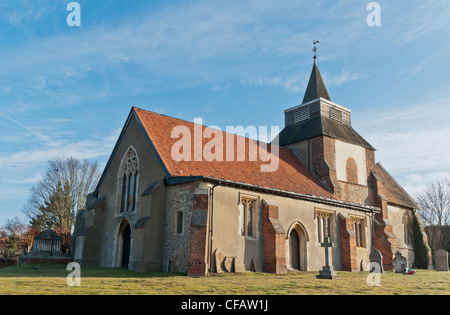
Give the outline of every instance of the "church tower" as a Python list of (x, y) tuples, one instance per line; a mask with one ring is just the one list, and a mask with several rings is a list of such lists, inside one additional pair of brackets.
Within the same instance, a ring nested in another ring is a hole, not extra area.
[(314, 55), (314, 64), (303, 100), (300, 105), (285, 110), (285, 127), (280, 133), (278, 138), (280, 146), (290, 147), (302, 161), (328, 188), (336, 197), (342, 200), (373, 206), (373, 202), (369, 196), (369, 176), (374, 164), (374, 148), (351, 127), (351, 110), (347, 108), (332, 102), (317, 65), (317, 57)]

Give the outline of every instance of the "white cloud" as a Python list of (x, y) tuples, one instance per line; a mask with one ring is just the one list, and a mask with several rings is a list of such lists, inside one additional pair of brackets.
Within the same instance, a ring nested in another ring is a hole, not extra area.
[(331, 75), (327, 73), (324, 73), (323, 77), (324, 83), (325, 81), (326, 86), (338, 86), (343, 85), (350, 82), (358, 80), (363, 79), (363, 77), (361, 73), (346, 71), (348, 70), (345, 70), (340, 73), (336, 75)]
[(428, 102), (405, 105), (401, 107), (385, 107), (376, 111), (369, 111), (352, 118), (357, 123), (356, 130), (377, 149), (376, 157), (410, 194), (414, 194), (421, 190), (429, 181), (439, 179), (450, 175), (450, 165), (448, 161), (450, 154), (450, 127), (447, 120), (450, 115), (450, 98), (438, 100), (433, 99)]

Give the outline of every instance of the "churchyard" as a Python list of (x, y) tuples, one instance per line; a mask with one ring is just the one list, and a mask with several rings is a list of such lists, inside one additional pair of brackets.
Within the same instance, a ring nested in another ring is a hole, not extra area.
[(117, 295), (141, 294), (158, 295), (306, 295), (444, 295), (450, 295), (450, 272), (439, 272), (431, 270), (417, 270), (416, 275), (407, 275), (391, 272), (381, 273), (380, 286), (369, 287), (367, 283), (368, 272), (337, 272), (338, 279), (316, 279), (318, 272), (290, 272), (286, 275), (279, 276), (271, 274), (248, 272), (239, 274), (229, 273), (211, 275), (202, 278), (188, 277), (184, 274), (168, 273), (138, 273), (123, 269), (81, 268), (81, 286), (68, 287), (66, 279), (70, 272), (66, 270), (66, 265), (30, 265), (28, 266), (17, 266), (0, 269), (0, 295), (17, 294), (26, 295), (31, 294), (58, 295), (102, 295), (106, 294)]

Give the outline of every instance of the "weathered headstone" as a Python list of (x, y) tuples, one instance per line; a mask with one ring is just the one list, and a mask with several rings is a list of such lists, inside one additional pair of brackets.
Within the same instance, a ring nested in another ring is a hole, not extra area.
[(394, 265), (395, 273), (401, 273), (403, 274), (407, 272), (407, 261), (405, 257), (398, 251), (397, 252), (395, 255), (394, 261)]
[(383, 256), (377, 249), (373, 247), (371, 252), (369, 256), (370, 262), (371, 263), (375, 263), (379, 265), (379, 270), (381, 274), (382, 273), (384, 272), (383, 265)]
[(263, 269), (261, 265), (260, 260), (256, 257), (254, 257), (252, 261), (253, 261), (253, 265), (255, 272), (261, 273), (262, 271), (263, 273)]
[(365, 271), (365, 270), (367, 263), (365, 259), (362, 259), (360, 263), (360, 271)]
[(224, 268), (224, 264), (225, 256), (224, 252), (220, 249), (216, 249), (214, 253), (215, 263), (215, 271), (218, 273), (222, 273), (227, 271)]
[(335, 271), (334, 271), (332, 266), (329, 265), (329, 253), (328, 249), (333, 246), (332, 245), (332, 244), (329, 237), (325, 237), (324, 243), (321, 243), (321, 246), (325, 248), (325, 266), (322, 267), (322, 269), (316, 277), (316, 278), (323, 279), (336, 279), (338, 278)]
[(442, 249), (441, 249), (436, 252), (436, 271), (449, 271), (449, 267), (448, 252)]
[(238, 258), (234, 258), (234, 271), (238, 273), (246, 272), (246, 269), (244, 263), (239, 260)]
[(234, 272), (234, 257), (232, 256), (227, 256), (224, 260), (224, 264), (223, 262), (224, 267), (227, 272)]

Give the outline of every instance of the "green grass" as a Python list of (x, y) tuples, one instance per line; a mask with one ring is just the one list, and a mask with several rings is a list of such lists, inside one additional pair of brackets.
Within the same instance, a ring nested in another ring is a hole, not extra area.
[(450, 272), (439, 272), (419, 269), (416, 275), (410, 276), (388, 272), (381, 274), (381, 287), (369, 287), (366, 282), (367, 272), (354, 273), (344, 272), (338, 272), (339, 280), (324, 280), (316, 279), (317, 272), (292, 272), (287, 275), (280, 276), (260, 273), (227, 274), (213, 275), (202, 278), (194, 278), (174, 273), (138, 273), (122, 269), (81, 268), (81, 287), (69, 287), (66, 282), (66, 278), (69, 273), (63, 265), (36, 265), (34, 266), (18, 266), (0, 269), (0, 294), (47, 294), (51, 295), (82, 294), (124, 294), (179, 295), (204, 295), (208, 294), (223, 295), (239, 294), (244, 295), (290, 295), (359, 294), (415, 295), (450, 295)]

